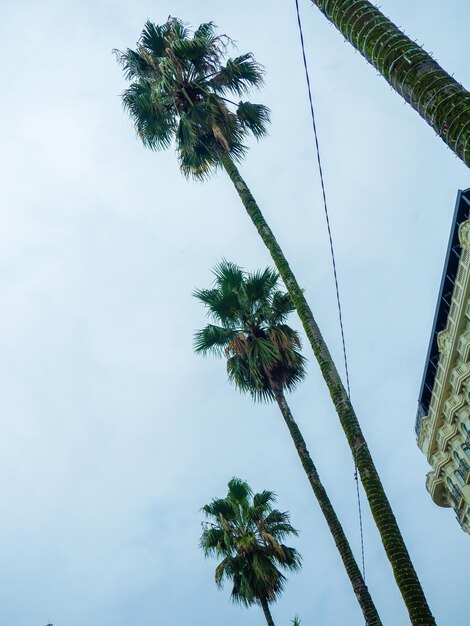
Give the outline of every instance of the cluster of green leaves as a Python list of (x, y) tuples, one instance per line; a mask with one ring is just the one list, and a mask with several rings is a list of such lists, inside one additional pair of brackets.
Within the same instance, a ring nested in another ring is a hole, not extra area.
[(285, 323), (294, 308), (289, 294), (278, 289), (279, 275), (271, 268), (251, 273), (246, 272), (233, 263), (224, 260), (214, 268), (215, 279), (213, 288), (195, 291), (195, 296), (206, 305), (210, 318), (215, 321), (195, 334), (194, 349), (198, 353), (226, 356), (228, 377), (241, 391), (249, 393), (257, 400), (274, 400), (276, 390), (292, 390), (305, 377), (305, 360), (300, 351), (301, 345), (299, 334)]
[(222, 559), (217, 567), (215, 575), (216, 583), (221, 587), (226, 579), (231, 580), (233, 584), (231, 596), (234, 601), (247, 606), (263, 601), (272, 602), (279, 596), (284, 586), (285, 578), (280, 569), (295, 571), (299, 570), (301, 565), (301, 557), (295, 549), (287, 546), (282, 541), (287, 537), (298, 533), (291, 525), (288, 513), (274, 509), (275, 495), (272, 491), (264, 491), (255, 495), (247, 483), (234, 477), (228, 484), (228, 495), (222, 499), (215, 499), (202, 509), (206, 516), (211, 521), (204, 524), (201, 540), (201, 546), (206, 556), (215, 556)]
[[(263, 70), (250, 53), (227, 59), (226, 54), (231, 39), (217, 35), (213, 22), (202, 24), (192, 35), (181, 19), (171, 18), (161, 26), (147, 21), (135, 50), (114, 51), (130, 85), (122, 94), (124, 107), (130, 114), (138, 135), (146, 147), (154, 150), (165, 149), (175, 142), (181, 171), (187, 176), (204, 178), (221, 166), (224, 157), (238, 162), (246, 152), (245, 140), (250, 133), (258, 139), (265, 135), (269, 117), (268, 107), (245, 100), (235, 102), (229, 98), (242, 97), (263, 83)], [(294, 309), (289, 295), (277, 289), (278, 274), (270, 269), (249, 274), (225, 260), (215, 268), (215, 288), (197, 291), (195, 295), (208, 307), (210, 314), (218, 324), (211, 324), (195, 335), (196, 352), (226, 355), (229, 377), (239, 388), (257, 399), (273, 400), (275, 391), (291, 390), (306, 375), (299, 335), (284, 322)], [(272, 602), (282, 591), (285, 579), (280, 569), (299, 570), (300, 557), (296, 550), (283, 545), (282, 538), (297, 531), (290, 525), (288, 514), (273, 509), (274, 493), (267, 491), (254, 495), (247, 483), (235, 478), (229, 483), (228, 498), (215, 500), (204, 508), (205, 514), (216, 521), (205, 525), (201, 542), (205, 553), (224, 557), (216, 571), (216, 581), (220, 586), (227, 577), (233, 581), (232, 599), (247, 605)]]
[(245, 139), (250, 131), (258, 139), (265, 134), (270, 112), (266, 106), (247, 101), (233, 102), (228, 96), (242, 97), (254, 88), (258, 88), (263, 83), (263, 70), (250, 53), (232, 58), (225, 58), (230, 39), (216, 34), (215, 25), (211, 22), (203, 24), (192, 34), (181, 20), (172, 17), (164, 24), (159, 26), (147, 21), (135, 50), (114, 51), (130, 85), (122, 94), (123, 104), (130, 114), (138, 134), (145, 146), (154, 150), (167, 148), (175, 141), (181, 169), (186, 176), (204, 178), (220, 165), (220, 159), (226, 154), (238, 162), (246, 152)]
[[(220, 166), (224, 167), (235, 186), (249, 215), (265, 243), (293, 298), (350, 444), (377, 524), (413, 624), (435, 624), (367, 447), (362, 444), (359, 454), (351, 442), (364, 441), (359, 424), (313, 315), (285, 258), (251, 193), (234, 165), (246, 154), (245, 140), (250, 133), (258, 139), (265, 134), (269, 118), (268, 107), (247, 101), (234, 102), (228, 96), (241, 98), (263, 83), (263, 70), (250, 53), (226, 59), (230, 38), (217, 35), (213, 22), (203, 24), (192, 34), (181, 20), (172, 18), (160, 26), (147, 22), (135, 50), (114, 51), (130, 84), (121, 96), (144, 146), (154, 150), (168, 148), (175, 141), (180, 167), (186, 176), (203, 179)], [(216, 268), (214, 289), (196, 291), (196, 296), (206, 305), (215, 324), (210, 324), (195, 336), (196, 352), (211, 352), (226, 357), (229, 377), (240, 389), (261, 400), (282, 400), (283, 391), (292, 389), (306, 376), (299, 335), (284, 322), (294, 308), (290, 296), (276, 289), (278, 275), (272, 270), (250, 274), (224, 261)], [(230, 555), (229, 560), (218, 568), (218, 582), (229, 576), (237, 583), (235, 598), (249, 604), (259, 590), (242, 567), (241, 554), (251, 555), (251, 568), (257, 571), (256, 581), (263, 580), (274, 585), (273, 598), (279, 593), (284, 579), (275, 576), (276, 563), (281, 566), (281, 544), (267, 541), (266, 536), (223, 543), (221, 537), (229, 534), (230, 520), (236, 525), (235, 509), (245, 507), (240, 500), (235, 508), (220, 510), (215, 524), (205, 529), (203, 537), (216, 539), (206, 549)], [(448, 93), (435, 80), (436, 66), (429, 57), (425, 88), (428, 97), (426, 108), (429, 122), (454, 149), (465, 146), (463, 113), (468, 109), (467, 91), (449, 104)], [(354, 589), (364, 588), (357, 594), (365, 615), (371, 615), (371, 624), (382, 623), (356, 566), (359, 579), (351, 577)], [(359, 34), (363, 34), (363, 52), (367, 58), (366, 40), (375, 48), (382, 35), (378, 28), (374, 39), (361, 22), (375, 8), (364, 0), (362, 19), (353, 21), (359, 47)], [(391, 76), (407, 58), (401, 53), (389, 67), (389, 81), (410, 90), (410, 101), (423, 103), (424, 97), (416, 98), (417, 83), (421, 83), (422, 63), (418, 67), (420, 74), (411, 86)], [(346, 25), (345, 14), (351, 11), (351, 3), (337, 2), (335, 18)], [(270, 565), (257, 555), (255, 546), (267, 548), (272, 547), (273, 560)], [(379, 69), (384, 71), (390, 50), (379, 56)], [(283, 565), (294, 570), (301, 563), (293, 558), (291, 565), (286, 559)], [(461, 87), (444, 73), (439, 79), (448, 79), (456, 90)], [(250, 504), (251, 493), (247, 485), (246, 506)], [(395, 42), (400, 32), (391, 24)], [(325, 14), (325, 2), (315, 2)], [(439, 116), (436, 108), (446, 103)], [(415, 78), (407, 67), (406, 77)], [(447, 121), (448, 106), (452, 118)]]

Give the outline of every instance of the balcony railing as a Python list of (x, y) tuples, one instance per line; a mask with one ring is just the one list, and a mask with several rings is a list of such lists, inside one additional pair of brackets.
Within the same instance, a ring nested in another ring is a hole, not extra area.
[(458, 470), (464, 477), (465, 475), (465, 480), (467, 479), (469, 471), (470, 471), (470, 467), (466, 460), (462, 458), (459, 465)]
[[(470, 534), (470, 530), (469, 526), (468, 521), (466, 523), (465, 519), (466, 517), (465, 508), (460, 509), (462, 510), (456, 512), (456, 519), (460, 525), (463, 531)], [(466, 513), (470, 514), (470, 508)]]
[(466, 485), (469, 475), (470, 467), (465, 459), (461, 458), (455, 474), (462, 486)]
[(466, 443), (462, 444), (462, 450), (465, 452), (466, 456), (470, 458), (470, 442), (464, 442)]
[(450, 489), (450, 495), (454, 509), (457, 511), (460, 509), (460, 505), (463, 495), (461, 491), (457, 486), (453, 485)]

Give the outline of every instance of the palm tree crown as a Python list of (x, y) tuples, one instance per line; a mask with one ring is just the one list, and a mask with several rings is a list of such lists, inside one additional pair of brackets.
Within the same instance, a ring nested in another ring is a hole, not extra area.
[(263, 271), (247, 273), (234, 264), (224, 260), (214, 269), (215, 283), (212, 289), (197, 290), (194, 295), (207, 306), (209, 315), (217, 324), (209, 324), (195, 334), (195, 351), (199, 353), (213, 353), (219, 356), (226, 356), (229, 379), (242, 391), (250, 393), (256, 400), (275, 400), (275, 391), (291, 390), (305, 377), (305, 358), (300, 354), (301, 343), (298, 333), (285, 323), (288, 316), (294, 309), (290, 295), (277, 289), (279, 277), (273, 269), (267, 268)]
[(286, 537), (299, 534), (291, 525), (288, 513), (272, 508), (275, 501), (275, 493), (266, 490), (254, 495), (247, 482), (234, 477), (228, 484), (228, 495), (222, 499), (216, 499), (201, 509), (211, 521), (205, 522), (200, 544), (206, 556), (215, 556), (222, 559), (216, 569), (215, 579), (218, 586), (222, 586), (225, 580), (231, 580), (233, 584), (231, 596), (232, 600), (247, 606), (275, 601), (282, 591), (286, 580), (280, 569), (294, 571), (300, 570), (301, 564), (301, 555), (295, 549), (287, 546), (282, 543)]
[[(233, 94), (242, 95), (262, 83), (262, 70), (249, 53), (226, 61), (224, 57), (229, 38), (216, 35), (213, 23), (201, 24), (192, 37), (180, 19), (170, 18), (163, 26), (156, 26), (147, 22), (135, 50), (115, 51), (130, 85), (123, 95), (124, 106), (129, 111), (143, 144), (152, 149), (166, 148), (175, 138), (181, 169), (186, 175), (202, 178), (221, 165), (230, 177), (247, 213), (269, 251), (296, 308), (330, 393), (356, 464), (388, 557), (414, 626), (435, 624), (422, 589), (352, 405), (312, 312), (283, 252), (247, 184), (239, 172), (235, 161), (240, 160), (246, 150), (243, 141), (250, 132), (257, 138), (265, 134), (269, 113), (266, 107), (248, 102), (234, 103), (225, 96)], [(380, 621), (363, 581), (358, 588), (355, 581), (362, 577), (355, 563), (350, 577), (355, 589), (362, 588), (364, 593), (358, 594), (365, 617), (370, 614), (375, 625)], [(275, 393), (292, 436), (299, 441), (282, 395), (283, 390), (278, 387)], [(270, 391), (263, 393), (267, 378), (258, 373), (255, 395), (271, 399)], [(347, 5), (347, 12), (352, 3), (339, 0), (334, 5)], [(243, 381), (251, 378), (240, 376), (238, 385), (243, 388)], [(300, 456), (304, 443), (296, 445)], [(439, 90), (448, 104), (447, 96), (439, 86)], [(452, 112), (460, 115), (453, 104)]]
[[(238, 266), (223, 260), (214, 270), (215, 283), (212, 289), (199, 290), (194, 293), (207, 307), (209, 314), (217, 324), (210, 324), (195, 334), (195, 351), (203, 353), (211, 352), (226, 357), (229, 377), (242, 391), (247, 391), (256, 399), (273, 400), (277, 402), (306, 474), (338, 549), (362, 610), (366, 623), (375, 626), (380, 626), (381, 622), (339, 520), (324, 488), (307, 448), (306, 443), (285, 399), (284, 392), (293, 388), (305, 376), (305, 361), (300, 352), (300, 342), (298, 334), (284, 322), (294, 307), (290, 295), (277, 289), (278, 274), (272, 269), (250, 273), (243, 272)], [(274, 625), (266, 599), (261, 604), (269, 626)]]
[(263, 83), (263, 70), (250, 53), (232, 58), (225, 58), (230, 39), (224, 35), (217, 35), (213, 22), (204, 23), (192, 34), (181, 20), (171, 17), (164, 25), (157, 25), (147, 21), (135, 50), (114, 51), (130, 85), (122, 94), (123, 104), (130, 114), (138, 134), (145, 146), (153, 150), (167, 148), (175, 140), (181, 169), (186, 175), (202, 178), (219, 166), (221, 157), (227, 155), (238, 161), (245, 154), (246, 148), (243, 142), (250, 131), (257, 139), (266, 134), (266, 126), (269, 120), (269, 110), (265, 106), (245, 101), (234, 102), (226, 96), (242, 97)]

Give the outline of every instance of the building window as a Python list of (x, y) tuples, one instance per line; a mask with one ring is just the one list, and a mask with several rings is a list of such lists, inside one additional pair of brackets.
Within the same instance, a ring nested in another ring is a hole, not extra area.
[(450, 493), (450, 496), (452, 501), (453, 507), (457, 510), (462, 497), (462, 493), (459, 487), (454, 483), (450, 477), (447, 477), (448, 488)]
[(470, 468), (466, 460), (462, 457), (454, 450), (453, 455), (454, 459), (457, 465), (457, 469), (455, 470), (454, 474), (460, 484), (460, 485), (464, 486), (466, 484), (468, 473)]
[(467, 443), (470, 443), (470, 428), (464, 422), (461, 424), (462, 430), (462, 431), (467, 440)]
[(463, 445), (462, 443), (462, 448), (468, 458), (470, 458), (470, 444), (468, 443), (464, 443)]

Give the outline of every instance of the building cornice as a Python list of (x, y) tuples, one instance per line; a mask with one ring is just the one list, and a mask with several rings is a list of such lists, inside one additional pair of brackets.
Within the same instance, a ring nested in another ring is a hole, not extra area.
[(426, 487), (435, 503), (442, 507), (451, 507), (455, 512), (460, 525), (465, 532), (470, 533), (470, 331), (470, 189), (459, 192), (454, 216), (428, 351), (419, 400), (419, 407), (416, 424), (417, 442), (433, 469), (427, 474)]
[(451, 423), (455, 414), (464, 404), (464, 398), (461, 392), (463, 382), (470, 376), (470, 364), (463, 362), (455, 367), (458, 355), (458, 351), (462, 344), (458, 340), (467, 323), (467, 304), (469, 299), (470, 283), (469, 263), (470, 259), (470, 219), (459, 225), (459, 240), (462, 248), (445, 329), (439, 332), (437, 336), (437, 342), (439, 353), (438, 361), (427, 418), (429, 422), (426, 429), (418, 439), (418, 443), (430, 462), (436, 447), (437, 434), (444, 422)]
[[(424, 418), (428, 414), (441, 350), (438, 344), (439, 333), (446, 328), (451, 305), (450, 299), (454, 286), (460, 260), (462, 249), (459, 239), (459, 227), (469, 218), (470, 210), (470, 188), (458, 192), (443, 272), (439, 292), (438, 302), (436, 308), (420, 391), (418, 403), (418, 410), (415, 429), (419, 439), (421, 425)], [(470, 233), (468, 227), (461, 231), (462, 242), (467, 242), (470, 238)], [(446, 338), (442, 337), (442, 342)]]

